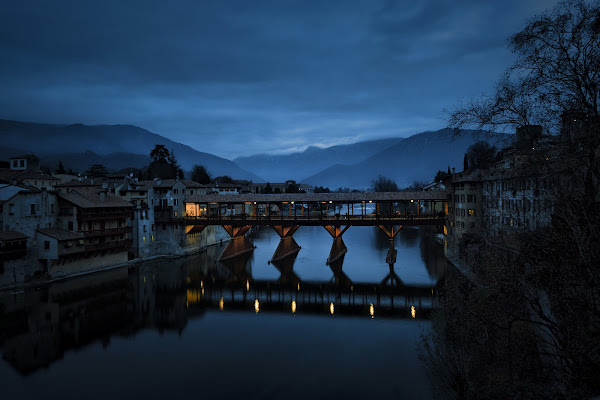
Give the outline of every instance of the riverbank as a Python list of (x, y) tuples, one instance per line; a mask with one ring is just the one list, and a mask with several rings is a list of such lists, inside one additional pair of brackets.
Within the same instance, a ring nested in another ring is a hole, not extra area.
[(10, 285), (0, 287), (0, 295), (11, 294), (15, 294), (33, 288), (40, 288), (54, 283), (107, 271), (124, 268), (135, 267), (147, 262), (165, 259), (173, 260), (191, 257), (205, 252), (208, 248), (221, 245), (230, 239), (213, 243), (183, 254), (165, 255), (158, 255), (147, 257), (131, 259), (126, 262), (109, 266), (105, 266), (89, 270), (62, 275), (63, 276), (51, 277), (44, 275), (38, 276), (26, 282)]

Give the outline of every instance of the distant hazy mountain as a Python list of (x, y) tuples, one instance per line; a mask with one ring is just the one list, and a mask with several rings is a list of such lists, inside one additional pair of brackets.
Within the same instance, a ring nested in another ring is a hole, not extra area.
[(432, 181), (438, 170), (447, 170), (448, 166), (453, 167), (458, 171), (462, 170), (464, 154), (469, 146), (479, 140), (486, 140), (499, 148), (506, 138), (500, 135), (495, 139), (488, 138), (475, 131), (464, 131), (462, 135), (453, 139), (451, 129), (443, 129), (438, 131), (417, 134), (402, 140), (398, 143), (379, 152), (360, 162), (349, 165), (334, 165), (316, 174), (302, 180), (303, 183), (335, 189), (339, 187), (362, 188), (368, 188), (373, 180), (380, 174), (395, 181), (401, 187), (407, 187), (415, 181)]
[[(178, 143), (159, 135), (138, 127), (129, 125), (100, 125), (88, 126), (80, 124), (64, 125), (41, 124), (4, 120), (0, 120), (0, 145), (34, 153), (40, 157), (42, 164), (47, 163), (45, 159), (58, 160), (54, 155), (64, 157), (63, 162), (66, 167), (77, 168), (87, 168), (90, 164), (98, 162), (105, 164), (109, 169), (119, 169), (127, 167), (140, 167), (149, 163), (149, 154), (156, 144), (163, 144), (168, 149), (174, 151), (176, 158), (184, 170), (190, 171), (194, 164), (204, 165), (212, 176), (229, 175), (237, 179), (247, 179), (255, 181), (264, 181), (260, 177), (241, 168), (231, 161), (208, 153), (200, 152), (186, 145)], [(73, 167), (67, 158), (71, 157), (70, 153), (78, 153), (79, 159)], [(76, 166), (85, 163), (86, 156), (90, 162), (84, 167)], [(87, 151), (92, 153), (82, 155)], [(7, 150), (0, 152), (4, 154)]]
[(333, 146), (328, 148), (309, 147), (303, 152), (281, 155), (258, 154), (246, 157), (240, 157), (233, 160), (239, 166), (260, 176), (271, 182), (282, 182), (289, 179), (299, 180), (317, 173), (335, 164), (345, 164), (358, 163), (383, 150), (400, 142), (402, 138), (387, 139), (359, 142), (354, 144)]

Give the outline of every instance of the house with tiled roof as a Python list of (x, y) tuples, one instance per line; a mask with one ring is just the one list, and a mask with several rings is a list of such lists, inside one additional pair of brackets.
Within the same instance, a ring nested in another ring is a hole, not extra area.
[(85, 253), (121, 254), (120, 260), (127, 261), (127, 250), (132, 246), (132, 228), (133, 206), (128, 202), (103, 189), (75, 189), (67, 193), (59, 193), (58, 198), (59, 213), (57, 220), (57, 227), (83, 234), (85, 239)]
[(51, 175), (44, 172), (39, 169), (39, 158), (32, 154), (24, 155), (12, 157), (10, 159), (10, 168), (0, 168), (0, 179), (16, 184), (21, 184), (34, 187), (40, 189), (53, 190), (54, 186), (61, 180)]

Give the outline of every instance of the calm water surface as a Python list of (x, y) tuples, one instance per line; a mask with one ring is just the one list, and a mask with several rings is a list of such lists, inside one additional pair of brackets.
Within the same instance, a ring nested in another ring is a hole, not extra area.
[[(268, 264), (280, 240), (272, 229), (259, 229), (251, 238), (256, 248), (252, 254), (222, 263), (216, 261), (224, 246), (214, 246), (204, 253), (187, 259), (154, 261), (133, 268), (108, 271), (24, 292), (0, 295), (0, 383), (3, 399), (56, 398), (91, 399), (120, 398), (170, 398), (178, 396), (224, 399), (237, 397), (262, 399), (281, 398), (431, 398), (431, 391), (416, 352), (416, 340), (430, 325), (427, 319), (431, 289), (444, 276), (446, 266), (441, 246), (430, 233), (415, 229), (403, 229), (394, 240), (398, 258), (393, 271), (400, 285), (395, 289), (390, 286), (390, 268), (385, 261), (389, 246), (388, 238), (373, 227), (352, 227), (342, 236), (348, 249), (342, 265), (326, 266), (332, 239), (321, 227), (301, 227), (293, 237), (302, 248), (297, 256), (276, 265)], [(292, 313), (292, 300), (297, 308)]]

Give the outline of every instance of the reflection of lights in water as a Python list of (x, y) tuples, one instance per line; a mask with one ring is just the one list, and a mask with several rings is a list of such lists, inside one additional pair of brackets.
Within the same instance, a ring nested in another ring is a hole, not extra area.
[(246, 289), (248, 292), (249, 288), (249, 280), (247, 280), (246, 283)]
[(329, 306), (330, 312), (333, 316), (334, 312), (334, 303), (330, 303), (330, 308)]
[(254, 303), (254, 308), (256, 313), (260, 312), (259, 311), (259, 302), (257, 298)]
[(370, 303), (369, 312), (372, 318), (374, 317), (374, 307), (372, 303)]
[(186, 280), (187, 284), (190, 284), (191, 282), (191, 278), (189, 276), (185, 278), (187, 279)]
[(350, 290), (353, 291), (353, 285), (351, 285)]
[(297, 289), (299, 292), (300, 288), (300, 283), (298, 283), (297, 285)]
[(291, 309), (292, 313), (295, 313), (296, 311), (296, 302), (294, 299), (291, 304)]
[(411, 314), (412, 318), (415, 318), (416, 314), (416, 310), (414, 306), (411, 306)]
[(202, 297), (204, 294), (204, 288), (202, 288), (201, 291)]
[(223, 310), (224, 306), (224, 302), (222, 296), (219, 301), (219, 307), (221, 311)]
[(201, 288), (203, 288), (203, 281), (201, 281), (200, 284)]

